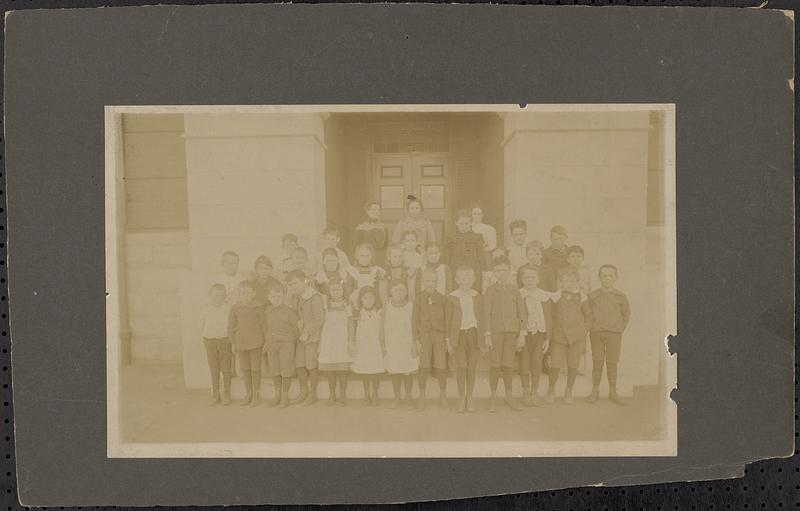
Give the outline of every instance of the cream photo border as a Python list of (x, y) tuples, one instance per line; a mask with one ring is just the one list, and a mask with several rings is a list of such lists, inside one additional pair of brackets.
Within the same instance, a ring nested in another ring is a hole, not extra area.
[[(404, 458), (435, 457), (458, 458), (485, 457), (548, 457), (677, 456), (677, 406), (669, 395), (677, 385), (677, 356), (668, 353), (667, 336), (677, 334), (675, 144), (675, 104), (583, 104), (511, 105), (489, 104), (485, 105), (314, 105), (254, 106), (105, 106), (105, 215), (106, 271), (107, 453), (109, 458), (340, 458)], [(333, 113), (356, 112), (384, 113), (397, 112), (629, 112), (654, 110), (664, 112), (664, 283), (665, 323), (663, 381), (668, 382), (662, 390), (662, 430), (665, 434), (663, 439), (651, 441), (607, 441), (419, 442), (364, 442), (218, 443), (139, 443), (122, 442), (120, 426), (120, 371), (119, 301), (118, 290), (113, 286), (119, 272), (117, 240), (126, 234), (117, 230), (117, 195), (122, 176), (118, 175), (117, 163), (122, 150), (121, 114), (154, 113), (172, 114), (193, 113), (303, 113), (324, 112)]]

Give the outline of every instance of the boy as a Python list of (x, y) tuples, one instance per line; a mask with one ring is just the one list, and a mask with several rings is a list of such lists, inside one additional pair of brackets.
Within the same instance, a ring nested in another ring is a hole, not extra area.
[(296, 346), (299, 335), (298, 326), (299, 318), (294, 310), (286, 304), (286, 299), (283, 286), (279, 283), (274, 283), (268, 289), (269, 306), (266, 311), (267, 335), (263, 351), (268, 354), (269, 368), (275, 391), (275, 396), (267, 406), (285, 408), (289, 405), (288, 396), (292, 378), (295, 373), (295, 364)]
[(212, 284), (209, 293), (209, 304), (202, 313), (201, 320), (201, 331), (207, 356), (207, 361), (211, 375), (212, 387), (212, 399), (210, 405), (220, 404), (220, 372), (223, 376), (222, 401), (224, 405), (230, 405), (231, 362), (231, 346), (228, 334), (228, 321), (230, 310), (230, 306), (226, 304), (227, 292), (223, 284)]
[(255, 287), (251, 281), (244, 280), (238, 285), (239, 301), (231, 307), (228, 323), (228, 336), (232, 341), (234, 351), (237, 353), (246, 393), (242, 406), (248, 405), (255, 406), (259, 405), (259, 395), (261, 380), (261, 357), (263, 346), (265, 342), (266, 328), (264, 314), (264, 305), (255, 299)]
[(300, 271), (308, 278), (316, 275), (316, 271), (314, 267), (314, 264), (309, 262), (309, 258), (307, 250), (303, 247), (298, 246), (293, 250), (288, 272), (287, 273), (287, 285), (288, 283), (288, 273), (295, 271)]
[(439, 384), (441, 405), (444, 409), (448, 408), (446, 393), (447, 369), (447, 346), (446, 331), (449, 327), (446, 323), (447, 298), (436, 290), (438, 275), (434, 270), (427, 269), (422, 271), (422, 289), (413, 303), (412, 316), (412, 330), (416, 347), (419, 353), (419, 373), (420, 405), (421, 409), (425, 407), (426, 393), (428, 377), (433, 368)]
[(487, 257), (483, 246), (484, 242), (482, 235), (472, 232), (471, 228), (472, 222), (471, 211), (461, 209), (457, 212), (455, 224), (457, 232), (451, 237), (445, 240), (444, 244), (445, 254), (444, 262), (451, 268), (466, 266), (473, 268), (475, 275), (474, 289), (481, 293), (483, 286), (483, 274), (487, 269)]
[(517, 272), (516, 279), (517, 285), (520, 289), (525, 286), (522, 280), (522, 268), (538, 270), (540, 276), (539, 287), (549, 292), (555, 292), (557, 289), (557, 275), (553, 270), (542, 263), (544, 248), (543, 244), (537, 240), (532, 240), (526, 246), (526, 251), (527, 263), (519, 267)]
[(550, 348), (550, 365), (549, 386), (546, 398), (547, 404), (553, 404), (555, 395), (555, 387), (561, 368), (567, 367), (567, 384), (564, 396), (564, 404), (573, 404), (572, 390), (581, 356), (585, 350), (587, 332), (592, 323), (592, 314), (586, 295), (581, 292), (578, 286), (578, 276), (574, 270), (566, 269), (559, 274), (562, 289), (553, 295), (553, 325), (552, 344)]
[(598, 274), (602, 286), (589, 295), (589, 302), (592, 313), (592, 320), (590, 338), (593, 366), (592, 372), (593, 382), (593, 388), (587, 402), (594, 403), (599, 398), (599, 386), (602, 376), (604, 361), (607, 368), (607, 377), (609, 385), (609, 400), (618, 405), (624, 405), (616, 391), (617, 370), (620, 352), (622, 334), (628, 325), (630, 317), (630, 307), (629, 302), (625, 294), (614, 287), (618, 276), (618, 271), (615, 266), (606, 264), (600, 267)]
[(418, 250), (418, 243), (417, 232), (413, 230), (408, 230), (403, 232), (402, 242), (401, 244), (403, 252), (403, 263), (411, 275), (415, 272), (422, 266), (424, 259), (422, 254)]
[(501, 372), (505, 391), (505, 403), (513, 410), (519, 410), (512, 397), (512, 371), (516, 352), (524, 347), (525, 339), (524, 331), (527, 319), (527, 309), (517, 286), (510, 281), (510, 264), (506, 256), (494, 259), (493, 266), (495, 282), (487, 288), (484, 298), (484, 332), (485, 342), (490, 350), (490, 394), (489, 411), (494, 413), (497, 388)]
[[(339, 259), (340, 267), (345, 268), (350, 267), (350, 262), (348, 257), (345, 252), (338, 247), (341, 240), (341, 237), (339, 229), (333, 227), (329, 227), (324, 230), (321, 242), (321, 247), (317, 259), (321, 264), (323, 257), (323, 253), (326, 249), (330, 248), (335, 250)], [(317, 268), (318, 270), (322, 268)]]
[(528, 262), (526, 250), (527, 232), (527, 222), (522, 219), (513, 220), (509, 225), (509, 229), (512, 241), (508, 246), (506, 251), (511, 267), (512, 279), (516, 279), (517, 273), (519, 268)]
[[(453, 289), (453, 278), (451, 270), (447, 265), (441, 262), (442, 253), (440, 244), (436, 242), (429, 242), (425, 249), (425, 260), (422, 269), (431, 269), (437, 273), (437, 280), (436, 289), (440, 294), (445, 295)], [(414, 294), (418, 293), (422, 288), (421, 279), (421, 272), (417, 272), (415, 276), (414, 288)]]
[(228, 293), (226, 299), (228, 305), (234, 305), (238, 300), (238, 289), (239, 283), (249, 278), (249, 276), (239, 270), (240, 259), (238, 253), (231, 251), (227, 251), (222, 254), (221, 263), (223, 271), (214, 277), (212, 284), (220, 284), (225, 287)]
[(265, 305), (269, 305), (268, 292), (269, 288), (279, 283), (279, 281), (273, 277), (273, 266), (272, 261), (269, 257), (262, 255), (257, 258), (254, 264), (254, 277), (253, 281), (256, 291), (256, 299)]
[(282, 245), (283, 255), (280, 266), (280, 278), (285, 281), (286, 274), (293, 269), (292, 258), (294, 250), (298, 247), (298, 237), (292, 233), (287, 233), (282, 236)]
[(552, 309), (551, 294), (539, 287), (540, 277), (539, 270), (523, 267), (521, 276), (524, 286), (520, 291), (525, 302), (528, 315), (525, 331), (526, 337), (525, 347), (520, 354), (520, 372), (523, 389), (523, 403), (527, 406), (541, 406), (541, 401), (538, 392), (542, 371), (544, 355), (547, 351), (550, 345), (552, 329)]
[(584, 257), (584, 251), (582, 247), (578, 245), (574, 245), (567, 248), (566, 255), (567, 267), (577, 272), (580, 290), (585, 294), (589, 295), (592, 285), (590, 271), (583, 265)]
[(464, 411), (475, 412), (475, 407), (472, 399), (475, 381), (475, 372), (481, 350), (485, 350), (485, 345), (478, 332), (484, 332), (484, 318), (483, 297), (473, 287), (475, 276), (474, 269), (468, 266), (461, 266), (456, 271), (456, 281), (459, 287), (449, 294), (449, 304), (448, 313), (446, 318), (449, 324), (448, 350), (454, 357), (459, 398), (457, 411), (460, 413)]
[(294, 270), (287, 275), (287, 283), (290, 293), (295, 297), (296, 309), (299, 319), (298, 325), (299, 333), (295, 356), (295, 362), (301, 393), (296, 402), (311, 405), (317, 401), (318, 371), (318, 356), (320, 336), (325, 317), (324, 305), (322, 297), (318, 292), (308, 285), (307, 277), (302, 271)]
[(556, 225), (551, 228), (550, 233), (551, 246), (544, 250), (543, 259), (543, 264), (551, 269), (558, 275), (559, 272), (567, 267), (566, 256), (566, 241), (568, 237), (567, 233), (564, 227), (560, 225)]

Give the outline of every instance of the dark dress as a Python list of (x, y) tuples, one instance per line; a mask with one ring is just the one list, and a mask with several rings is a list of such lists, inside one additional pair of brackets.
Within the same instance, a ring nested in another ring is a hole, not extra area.
[(373, 261), (373, 265), (383, 265), (385, 258), (385, 253), (388, 242), (388, 231), (385, 225), (379, 221), (365, 221), (356, 227), (354, 235), (354, 248), (361, 244), (368, 244), (372, 246), (374, 252)]

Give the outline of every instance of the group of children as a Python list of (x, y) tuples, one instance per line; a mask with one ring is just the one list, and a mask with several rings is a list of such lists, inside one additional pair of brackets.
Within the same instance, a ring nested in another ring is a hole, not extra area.
[[(503, 382), (505, 404), (515, 410), (520, 408), (513, 396), (514, 372), (520, 373), (523, 405), (532, 406), (555, 402), (555, 386), (563, 370), (567, 371), (563, 403), (573, 404), (573, 386), (588, 339), (591, 347), (593, 389), (586, 401), (597, 402), (604, 366), (607, 370), (610, 401), (623, 405), (615, 390), (621, 338), (631, 315), (626, 295), (614, 287), (619, 272), (614, 265), (602, 265), (598, 272), (600, 287), (592, 290), (591, 275), (583, 266), (583, 249), (566, 245), (567, 233), (561, 226), (551, 228), (549, 248), (538, 241), (527, 241), (527, 224), (523, 219), (510, 222), (511, 243), (505, 248), (488, 247), (483, 235), (473, 231), (471, 211), (458, 211), (454, 235), (439, 243), (428, 239), (423, 247), (414, 228), (396, 234), (398, 242), (386, 247), (384, 265), (377, 264), (374, 244), (362, 241), (354, 249), (352, 262), (338, 246), (340, 235), (334, 228), (324, 231), (322, 251), (313, 259), (292, 234), (283, 236), (284, 257), (277, 271), (269, 257), (261, 256), (255, 262), (253, 275), (240, 274), (238, 254), (227, 252), (222, 257), (223, 272), (210, 288), (210, 303), (203, 313), (201, 327), (212, 378), (212, 404), (230, 404), (231, 352), (235, 352), (246, 393), (241, 405), (259, 405), (263, 358), (276, 389), (267, 406), (286, 407), (294, 403), (314, 404), (318, 399), (317, 390), (320, 371), (328, 375), (329, 404), (346, 405), (348, 380), (354, 374), (362, 379), (365, 405), (377, 406), (380, 381), (387, 373), (394, 389), (390, 407), (425, 408), (430, 375), (438, 382), (440, 405), (450, 408), (447, 390), (448, 370), (455, 370), (459, 412), (477, 410), (473, 397), (478, 363), (483, 353), (489, 355), (489, 412), (496, 409), (499, 381)], [(294, 378), (299, 382), (299, 396), (290, 401), (289, 393)], [(549, 380), (543, 397), (538, 390), (543, 373)], [(412, 397), (417, 382), (417, 398)]]

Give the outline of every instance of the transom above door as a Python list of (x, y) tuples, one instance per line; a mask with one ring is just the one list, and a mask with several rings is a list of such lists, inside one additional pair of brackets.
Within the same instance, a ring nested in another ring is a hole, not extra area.
[(373, 154), (372, 177), (373, 196), (381, 203), (381, 216), (391, 235), (398, 221), (407, 216), (406, 207), (408, 194), (413, 194), (420, 199), (424, 207), (424, 214), (433, 224), (438, 242), (442, 240), (451, 216), (451, 186), (452, 180), (449, 154), (436, 153), (410, 153), (406, 154)]

